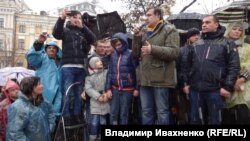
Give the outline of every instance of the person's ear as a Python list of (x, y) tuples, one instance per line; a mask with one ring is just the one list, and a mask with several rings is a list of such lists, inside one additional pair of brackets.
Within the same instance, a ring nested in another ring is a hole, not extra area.
[(214, 23), (216, 24), (216, 28), (220, 27), (219, 26), (219, 23)]

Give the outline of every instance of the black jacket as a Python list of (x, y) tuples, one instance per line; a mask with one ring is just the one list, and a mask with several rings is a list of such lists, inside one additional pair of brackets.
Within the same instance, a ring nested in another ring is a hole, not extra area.
[(197, 42), (192, 49), (191, 54), (191, 61), (186, 64), (185, 63), (186, 69), (183, 70), (186, 75), (187, 80), (185, 81), (192, 87), (190, 88), (199, 92), (206, 92), (218, 90), (222, 87), (223, 88), (229, 91), (233, 91), (235, 82), (240, 69), (240, 64), (238, 52), (236, 46), (234, 42), (224, 37), (225, 28), (220, 25), (217, 31), (218, 32), (202, 33), (202, 39)]
[(188, 71), (186, 64), (187, 66), (187, 63), (191, 62), (191, 55), (190, 57), (191, 53), (190, 52), (192, 51), (192, 47), (194, 46), (191, 45), (186, 45), (180, 48), (180, 50), (179, 55), (176, 61), (177, 75), (177, 81), (178, 79), (177, 87), (178, 89), (182, 89), (184, 86), (185, 80), (187, 80), (186, 75), (184, 75), (190, 71), (189, 69)]
[(90, 44), (94, 43), (95, 39), (95, 35), (85, 26), (81, 29), (77, 27), (71, 25), (69, 21), (66, 25), (66, 27), (64, 27), (64, 22), (66, 21), (58, 17), (58, 19), (55, 25), (52, 33), (55, 38), (59, 40), (62, 39), (62, 65), (65, 64), (84, 64), (84, 61), (87, 57), (88, 53), (90, 49)]

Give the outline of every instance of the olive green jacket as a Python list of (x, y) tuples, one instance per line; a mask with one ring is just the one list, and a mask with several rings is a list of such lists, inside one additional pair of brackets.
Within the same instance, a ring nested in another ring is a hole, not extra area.
[[(139, 86), (143, 86), (164, 87), (173, 88), (175, 87), (177, 82), (176, 75), (176, 70), (175, 61), (178, 56), (180, 39), (179, 35), (175, 27), (169, 23), (163, 22), (158, 25), (158, 27), (154, 30), (152, 35), (148, 37), (146, 33), (146, 26), (142, 31), (142, 36), (134, 36), (132, 47), (133, 54), (141, 60), (137, 69), (137, 79)], [(151, 44), (152, 50), (150, 55), (141, 55), (141, 46), (147, 41)]]

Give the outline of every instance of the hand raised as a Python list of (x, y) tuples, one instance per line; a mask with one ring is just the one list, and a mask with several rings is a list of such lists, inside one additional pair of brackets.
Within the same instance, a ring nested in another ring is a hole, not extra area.
[(62, 19), (66, 19), (67, 16), (68, 18), (68, 14), (69, 16), (71, 12), (68, 8), (64, 8), (64, 9), (61, 16)]

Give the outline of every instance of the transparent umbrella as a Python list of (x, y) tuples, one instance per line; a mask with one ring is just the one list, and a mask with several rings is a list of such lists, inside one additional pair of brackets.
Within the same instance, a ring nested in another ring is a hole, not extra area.
[(6, 67), (1, 69), (0, 70), (0, 86), (4, 86), (9, 79), (15, 79), (20, 83), (21, 80), (25, 77), (31, 76), (35, 76), (35, 72), (34, 70), (30, 70), (23, 67)]

